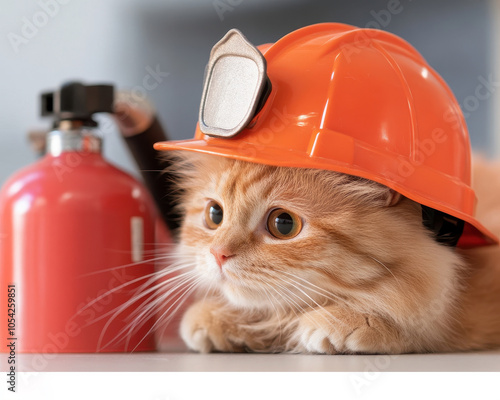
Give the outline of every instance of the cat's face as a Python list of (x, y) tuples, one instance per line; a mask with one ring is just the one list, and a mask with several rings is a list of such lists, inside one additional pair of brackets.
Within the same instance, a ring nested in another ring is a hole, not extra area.
[(388, 290), (398, 283), (395, 275), (401, 275), (399, 263), (401, 244), (420, 246), (431, 241), (422, 224), (418, 205), (373, 182), (334, 172), (265, 166), (231, 160), (213, 156), (189, 155), (188, 160), (193, 167), (184, 176), (185, 196), (184, 200), (185, 216), (180, 238), (179, 257), (192, 264), (196, 273), (206, 288), (220, 293), (236, 306), (262, 308), (279, 306), (285, 309), (300, 309), (306, 305), (319, 304), (350, 296), (354, 293), (361, 298), (379, 285), (385, 285)]

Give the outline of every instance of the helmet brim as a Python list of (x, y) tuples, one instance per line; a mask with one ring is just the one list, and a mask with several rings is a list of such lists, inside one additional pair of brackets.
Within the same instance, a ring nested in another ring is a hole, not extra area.
[[(291, 152), (283, 158), (283, 150), (264, 146), (257, 148), (252, 143), (245, 143), (237, 152), (230, 140), (219, 140), (215, 138), (208, 138), (204, 139), (195, 139), (159, 142), (153, 146), (157, 151), (173, 151), (178, 150), (195, 152), (249, 162), (282, 167), (311, 168), (310, 161), (302, 155)], [(382, 179), (379, 175), (372, 174), (368, 171), (356, 170), (352, 166), (331, 162), (323, 168), (325, 169), (356, 176), (375, 181), (389, 187), (416, 202), (452, 215), (465, 221), (464, 231), (457, 245), (460, 248), (470, 248), (491, 245), (495, 245), (499, 243), (497, 236), (487, 229), (476, 219), (466, 214), (452, 210), (440, 204), (433, 204), (417, 193), (410, 193), (397, 183)]]

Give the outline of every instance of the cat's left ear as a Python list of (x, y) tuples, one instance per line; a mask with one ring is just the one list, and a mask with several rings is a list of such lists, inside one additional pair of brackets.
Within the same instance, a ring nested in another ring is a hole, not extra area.
[(387, 193), (386, 204), (387, 207), (391, 207), (397, 205), (403, 198), (403, 196), (399, 193), (392, 189), (388, 189)]

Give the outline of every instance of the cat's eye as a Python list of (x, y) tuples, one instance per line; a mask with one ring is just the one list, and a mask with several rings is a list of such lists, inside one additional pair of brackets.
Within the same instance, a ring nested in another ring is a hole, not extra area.
[(206, 205), (204, 218), (206, 226), (210, 229), (217, 229), (223, 221), (223, 210), (221, 206), (215, 201), (211, 200)]
[(301, 218), (294, 213), (283, 209), (274, 209), (269, 215), (267, 223), (267, 228), (271, 235), (277, 238), (282, 239), (290, 239), (298, 235), (302, 228), (302, 222)]

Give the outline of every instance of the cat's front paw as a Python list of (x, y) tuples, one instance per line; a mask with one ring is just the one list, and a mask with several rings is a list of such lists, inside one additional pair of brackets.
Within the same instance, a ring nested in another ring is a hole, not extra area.
[(295, 351), (321, 354), (354, 353), (394, 353), (403, 352), (405, 347), (398, 336), (396, 329), (378, 317), (368, 316), (353, 312), (347, 309), (330, 306), (302, 314), (295, 335)]
[(187, 310), (182, 319), (180, 327), (180, 333), (182, 338), (188, 347), (193, 350), (198, 352), (207, 353), (215, 351), (232, 352), (242, 351), (242, 347), (229, 339), (234, 328), (229, 320), (224, 318), (224, 314), (216, 303), (208, 302), (199, 302), (194, 304)]

